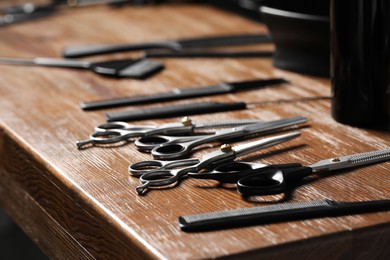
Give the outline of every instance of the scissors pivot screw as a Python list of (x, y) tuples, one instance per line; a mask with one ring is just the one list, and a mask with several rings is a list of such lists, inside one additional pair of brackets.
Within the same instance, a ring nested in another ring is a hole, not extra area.
[(220, 150), (225, 153), (230, 152), (232, 149), (231, 145), (227, 144), (223, 144), (222, 146), (221, 144)]
[(340, 162), (340, 158), (336, 157), (329, 160), (332, 162)]
[(187, 116), (186, 116), (181, 119), (181, 123), (185, 126), (189, 126), (192, 125), (192, 120)]

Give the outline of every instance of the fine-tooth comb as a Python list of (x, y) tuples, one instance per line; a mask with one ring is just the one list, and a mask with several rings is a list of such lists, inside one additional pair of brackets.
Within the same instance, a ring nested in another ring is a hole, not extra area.
[(329, 200), (319, 200), (315, 201), (287, 203), (276, 205), (247, 208), (221, 211), (178, 217), (180, 228), (184, 231), (203, 231), (220, 229), (254, 225), (266, 224), (270, 223), (322, 217), (337, 216), (365, 213), (369, 212), (386, 211), (390, 209), (390, 200), (381, 200), (357, 202), (341, 202)]

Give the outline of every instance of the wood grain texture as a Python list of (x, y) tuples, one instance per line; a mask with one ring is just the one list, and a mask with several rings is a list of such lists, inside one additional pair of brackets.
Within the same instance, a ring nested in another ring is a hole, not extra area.
[[(173, 89), (257, 78), (284, 77), (291, 83), (266, 89), (197, 99), (193, 101), (210, 100), (228, 102), (246, 101), (251, 104), (248, 110), (193, 116), (194, 121), (248, 118), (270, 120), (300, 114), (309, 118), (308, 127), (302, 129), (300, 138), (248, 156), (242, 159), (270, 163), (300, 162), (306, 165), (324, 158), (379, 149), (390, 146), (389, 132), (377, 130), (357, 128), (339, 124), (331, 118), (329, 98), (330, 90), (330, 80), (275, 69), (270, 58), (252, 59), (162, 59), (167, 69), (147, 80), (119, 80), (103, 78), (90, 72), (51, 68), (0, 66), (0, 196), (0, 204), (51, 258), (110, 258), (120, 259), (141, 258), (193, 259), (198, 258), (243, 258), (276, 257), (280, 259), (327, 259), (331, 258), (356, 259), (374, 255), (379, 258), (389, 256), (388, 245), (390, 238), (390, 212), (289, 222), (203, 233), (186, 233), (179, 231), (177, 216), (219, 210), (266, 205), (281, 198), (268, 196), (244, 201), (234, 189), (221, 188), (214, 182), (187, 179), (174, 188), (149, 191), (145, 196), (138, 196), (134, 190), (139, 180), (128, 176), (127, 167), (132, 163), (151, 158), (149, 154), (138, 152), (131, 142), (123, 145), (78, 150), (75, 142), (88, 136), (96, 125), (104, 122), (104, 111), (84, 112), (78, 107), (78, 102), (127, 95), (144, 95)], [(266, 32), (264, 26), (207, 6), (190, 4), (173, 4), (138, 8), (132, 7), (113, 9), (104, 6), (65, 10), (49, 18), (27, 23), (0, 28), (0, 56), (23, 57), (49, 56), (58, 58), (64, 46), (94, 43), (111, 43), (138, 42), (220, 34)], [(326, 198), (335, 200), (356, 201), (390, 198), (389, 162), (315, 178), (309, 183), (296, 188), (291, 195), (291, 201), (306, 201)], [(134, 57), (140, 53), (123, 53), (90, 58), (94, 60), (110, 58)], [(200, 156), (218, 145), (207, 145), (197, 150), (194, 156)], [(156, 124), (176, 121), (176, 119), (135, 122), (141, 124)], [(247, 48), (274, 49), (271, 45)], [(188, 101), (175, 101), (168, 104), (180, 104)]]

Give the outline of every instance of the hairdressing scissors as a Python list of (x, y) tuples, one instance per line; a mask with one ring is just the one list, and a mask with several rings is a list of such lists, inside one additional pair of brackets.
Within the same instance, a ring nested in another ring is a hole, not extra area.
[(133, 176), (140, 177), (140, 181), (141, 185), (136, 188), (137, 194), (142, 194), (148, 187), (158, 187), (167, 186), (178, 182), (190, 172), (199, 172), (204, 169), (216, 167), (218, 165), (233, 161), (237, 157), (268, 147), (287, 141), (300, 136), (300, 132), (295, 132), (286, 134), (267, 138), (234, 147), (227, 145), (223, 145), (220, 150), (206, 154), (200, 159), (186, 159), (167, 161), (154, 160), (135, 163), (129, 166), (129, 173)]
[(91, 134), (87, 140), (77, 141), (77, 146), (79, 149), (83, 148), (87, 145), (106, 144), (111, 144), (127, 140), (131, 138), (156, 135), (159, 134), (169, 135), (186, 134), (194, 134), (196, 130), (200, 129), (232, 127), (242, 125), (262, 123), (264, 121), (257, 119), (253, 120), (249, 119), (241, 120), (234, 120), (216, 121), (200, 123), (193, 123), (190, 118), (184, 116), (180, 122), (170, 123), (159, 125), (135, 125), (124, 122), (111, 122), (100, 125), (95, 128), (95, 132)]
[(215, 141), (221, 141), (229, 139), (242, 137), (248, 135), (265, 132), (290, 126), (307, 122), (307, 118), (300, 116), (296, 116), (272, 121), (264, 122), (257, 124), (245, 125), (218, 131), (212, 134), (195, 136), (167, 136), (161, 135), (145, 136), (137, 140), (135, 144), (139, 150), (149, 150), (154, 146), (151, 152), (155, 159), (175, 159), (183, 157), (189, 154), (194, 147), (207, 143)]
[(128, 0), (78, 0), (74, 1), (60, 0), (53, 0), (46, 4), (38, 4), (30, 2), (8, 6), (0, 9), (0, 13), (4, 14), (0, 18), (0, 26), (3, 26), (36, 19), (46, 17), (56, 13), (61, 9), (65, 7), (70, 7), (72, 8), (80, 6), (85, 6), (97, 4), (104, 4), (117, 5), (123, 3), (128, 2)]
[(216, 167), (211, 172), (194, 173), (192, 172), (187, 175), (190, 177), (200, 179), (211, 179), (216, 180), (222, 183), (236, 183), (238, 191), (244, 196), (261, 195), (271, 195), (285, 192), (289, 186), (293, 181), (300, 180), (312, 174), (331, 171), (376, 163), (384, 161), (390, 160), (390, 147), (386, 149), (351, 155), (321, 160), (316, 163), (306, 166), (297, 163), (287, 164), (268, 164), (241, 162), (233, 162)]
[(140, 79), (145, 78), (153, 74), (158, 72), (164, 68), (163, 64), (159, 62), (146, 59), (131, 59), (127, 58), (125, 59), (109, 60), (97, 62), (92, 62), (81, 60), (61, 59), (40, 57), (28, 59), (0, 57), (0, 64), (9, 65), (39, 66), (48, 67), (68, 68), (89, 70), (99, 75), (110, 77), (123, 78), (131, 78)]

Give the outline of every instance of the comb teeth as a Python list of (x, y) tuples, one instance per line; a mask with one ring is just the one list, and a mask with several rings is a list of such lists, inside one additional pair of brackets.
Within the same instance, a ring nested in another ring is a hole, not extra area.
[(319, 207), (330, 206), (329, 201), (327, 200), (319, 200), (315, 201), (290, 203), (283, 204), (267, 206), (248, 208), (239, 209), (233, 210), (229, 210), (217, 212), (212, 212), (201, 214), (192, 215), (186, 216), (181, 217), (188, 223), (201, 222), (208, 221), (212, 221), (225, 218), (239, 217), (248, 216), (255, 214), (259, 214), (270, 213), (270, 214), (282, 211), (291, 210), (302, 209), (310, 207)]
[(376, 160), (384, 160), (390, 158), (390, 148), (387, 148), (382, 150), (359, 154), (353, 155), (348, 158), (348, 161), (353, 164), (361, 164), (366, 162), (370, 162)]

